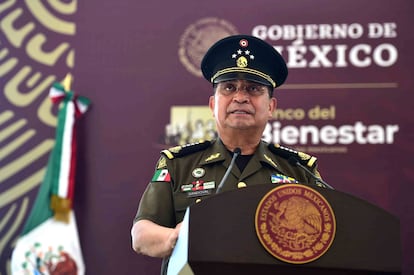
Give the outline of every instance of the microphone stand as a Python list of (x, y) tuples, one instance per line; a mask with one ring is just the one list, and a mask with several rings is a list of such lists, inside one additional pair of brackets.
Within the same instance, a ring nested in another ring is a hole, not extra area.
[(237, 147), (238, 148), (235, 148), (233, 152), (233, 156), (229, 166), (226, 171), (223, 177), (216, 190), (216, 194), (220, 192), (224, 184), (227, 179), (229, 174), (233, 167), (236, 159), (241, 153), (241, 149)]

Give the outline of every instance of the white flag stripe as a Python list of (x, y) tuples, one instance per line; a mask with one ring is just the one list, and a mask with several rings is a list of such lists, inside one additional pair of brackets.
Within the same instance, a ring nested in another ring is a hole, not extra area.
[(79, 110), (82, 114), (86, 112), (89, 106), (85, 104), (84, 104), (79, 100), (78, 99), (78, 103), (77, 105), (79, 109)]
[(164, 181), (169, 173), (167, 169), (162, 169), (164, 170), (161, 170), (159, 175), (157, 179), (157, 181)]
[(54, 96), (60, 95), (64, 94), (64, 91), (62, 91), (58, 89), (57, 89), (54, 87), (52, 87), (49, 92), (49, 95), (53, 97)]
[(162, 171), (159, 178), (164, 179), (168, 172), (168, 171), (164, 169), (163, 171), (162, 169)]
[(74, 104), (71, 100), (67, 104), (66, 117), (62, 139), (62, 151), (59, 178), (58, 196), (63, 198), (67, 198), (68, 194), (68, 190), (70, 171), (71, 158), (72, 144), (72, 138), (74, 122), (74, 115), (75, 113)]

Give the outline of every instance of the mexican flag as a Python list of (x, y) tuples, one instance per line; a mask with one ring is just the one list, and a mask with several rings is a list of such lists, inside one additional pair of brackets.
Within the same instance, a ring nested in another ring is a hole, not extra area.
[(59, 109), (58, 116), (55, 145), (50, 155), (45, 176), (33, 206), (12, 254), (11, 263), (12, 275), (38, 274), (47, 275), (51, 274), (82, 275), (86, 273), (80, 245), (75, 215), (72, 205), (74, 190), (76, 155), (76, 119), (86, 112), (90, 101), (83, 97), (79, 97), (59, 83), (55, 83), (49, 93), (53, 102), (61, 104)]

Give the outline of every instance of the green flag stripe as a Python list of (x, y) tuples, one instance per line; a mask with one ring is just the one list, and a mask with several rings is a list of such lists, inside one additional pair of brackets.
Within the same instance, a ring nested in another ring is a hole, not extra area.
[(52, 181), (52, 163), (54, 158), (55, 150), (52, 150), (51, 154), (50, 154), (48, 163), (43, 181), (40, 186), (36, 199), (34, 203), (31, 211), (27, 219), (21, 234), (22, 236), (26, 234), (44, 222), (48, 219), (53, 216), (53, 212), (50, 208), (50, 193)]

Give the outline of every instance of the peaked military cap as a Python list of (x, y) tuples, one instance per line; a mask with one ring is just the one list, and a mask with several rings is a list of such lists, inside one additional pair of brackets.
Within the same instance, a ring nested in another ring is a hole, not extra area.
[(213, 83), (217, 83), (228, 80), (241, 79), (252, 81), (275, 88), (283, 84), (287, 78), (288, 72), (286, 64), (282, 56), (270, 45), (261, 39), (247, 35), (233, 35), (218, 41), (207, 51), (201, 63), (201, 69), (204, 77), (209, 81)]

